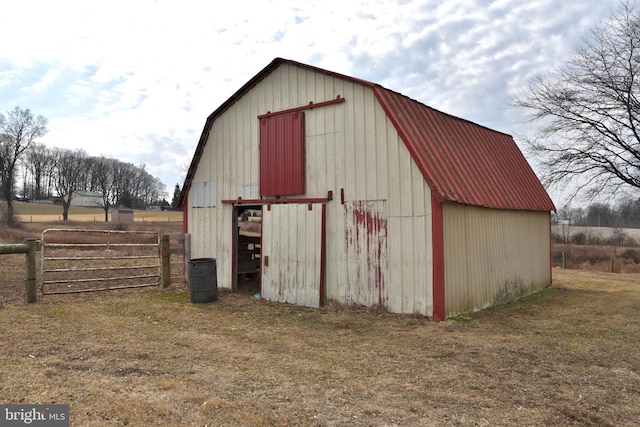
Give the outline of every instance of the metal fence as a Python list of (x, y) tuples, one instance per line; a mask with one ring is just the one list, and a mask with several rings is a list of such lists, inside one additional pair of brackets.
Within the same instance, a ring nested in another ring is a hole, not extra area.
[(156, 286), (161, 283), (162, 267), (161, 241), (159, 233), (138, 231), (63, 229), (47, 229), (42, 232), (40, 254), (41, 293), (45, 295)]

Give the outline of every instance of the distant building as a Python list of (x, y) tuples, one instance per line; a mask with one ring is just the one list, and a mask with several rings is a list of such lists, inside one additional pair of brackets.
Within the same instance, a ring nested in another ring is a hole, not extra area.
[(111, 219), (113, 222), (120, 221), (134, 221), (134, 211), (131, 209), (121, 208), (111, 209)]
[(98, 192), (84, 191), (76, 191), (73, 192), (70, 205), (72, 206), (95, 207), (101, 207), (103, 202), (102, 194)]

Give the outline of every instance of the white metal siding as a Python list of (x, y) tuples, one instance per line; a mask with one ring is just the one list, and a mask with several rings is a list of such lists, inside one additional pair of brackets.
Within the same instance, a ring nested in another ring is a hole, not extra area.
[(499, 210), (468, 206), (452, 203), (445, 203), (443, 207), (445, 266), (445, 296), (447, 316), (478, 310), (493, 305), (507, 302), (542, 289), (550, 284), (550, 249), (549, 212), (538, 212)]
[[(193, 182), (217, 181), (218, 207), (212, 211), (212, 218), (189, 209), (189, 227), (198, 255), (218, 258), (218, 287), (231, 287), (232, 219), (233, 207), (219, 203), (224, 199), (235, 199), (244, 195), (246, 186), (259, 186), (258, 115), (333, 99), (340, 95), (346, 102), (305, 111), (306, 133), (306, 197), (323, 197), (332, 190), (335, 199), (327, 204), (327, 221), (326, 298), (345, 303), (352, 301), (346, 276), (348, 266), (344, 206), (339, 202), (342, 188), (346, 202), (380, 200), (386, 200), (388, 220), (387, 236), (388, 258), (385, 276), (388, 296), (387, 308), (393, 312), (432, 314), (432, 272), (430, 191), (408, 151), (370, 89), (361, 85), (283, 63), (235, 103), (214, 122)], [(281, 229), (270, 231), (287, 235), (292, 224), (283, 224)]]
[(346, 257), (347, 261), (346, 276), (346, 298), (348, 303), (359, 304), (367, 306), (379, 305), (387, 307), (389, 298), (387, 285), (388, 277), (388, 216), (386, 199), (366, 201), (346, 202), (345, 207)]
[(270, 209), (263, 209), (262, 270), (262, 297), (269, 300), (289, 303), (318, 308), (320, 304), (321, 255), (322, 205), (311, 205), (311, 211), (307, 204), (292, 204), (290, 205), (272, 205)]

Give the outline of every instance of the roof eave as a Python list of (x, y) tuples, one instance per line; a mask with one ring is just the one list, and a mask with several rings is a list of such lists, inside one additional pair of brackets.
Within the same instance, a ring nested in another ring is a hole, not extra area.
[(291, 60), (277, 57), (253, 77), (239, 89), (213, 112), (208, 117), (197, 146), (180, 193), (177, 203), (177, 208), (183, 208), (186, 200), (186, 196), (190, 188), (193, 177), (208, 138), (209, 133), (216, 119), (256, 85), (277, 68), (284, 63), (319, 72), (335, 77), (361, 84), (370, 87), (375, 87), (374, 83), (316, 67)]

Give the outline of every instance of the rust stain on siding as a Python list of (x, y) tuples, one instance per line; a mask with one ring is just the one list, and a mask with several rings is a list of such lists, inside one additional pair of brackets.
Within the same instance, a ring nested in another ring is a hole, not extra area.
[(388, 252), (387, 237), (388, 233), (387, 206), (386, 200), (351, 201), (345, 204), (345, 235), (347, 258), (347, 302), (370, 306), (376, 304), (386, 307), (388, 306), (388, 293), (386, 283), (388, 268)]

